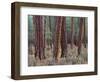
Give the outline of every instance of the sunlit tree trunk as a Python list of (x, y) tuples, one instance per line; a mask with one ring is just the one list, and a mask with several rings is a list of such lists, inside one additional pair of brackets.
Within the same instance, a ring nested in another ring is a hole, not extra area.
[(56, 34), (55, 41), (54, 49), (55, 47), (54, 52), (55, 50), (54, 54), (57, 61), (58, 63), (59, 61), (59, 59), (65, 55), (65, 51), (67, 51), (67, 42), (66, 38), (67, 40), (66, 34), (67, 36), (65, 28), (66, 26), (65, 21), (66, 21), (65, 17), (60, 17), (60, 16), (56, 18), (56, 30), (55, 34), (56, 32), (55, 36)]
[(55, 54), (54, 54), (57, 61), (59, 61), (59, 59), (61, 56), (61, 50), (62, 52), (61, 47), (61, 39), (60, 41), (61, 37), (61, 33), (62, 21), (62, 17), (58, 16), (60, 17), (56, 17), (56, 32), (55, 43), (54, 48), (55, 46)]

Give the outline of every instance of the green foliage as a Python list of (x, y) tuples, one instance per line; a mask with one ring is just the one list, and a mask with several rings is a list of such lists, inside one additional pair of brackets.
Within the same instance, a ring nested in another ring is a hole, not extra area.
[(72, 17), (66, 17), (66, 27), (67, 31), (70, 31), (71, 25), (71, 19), (70, 18)]
[[(56, 28), (55, 30), (56, 24), (56, 16), (43, 16), (44, 20), (43, 18), (44, 23), (45, 35), (45, 39), (52, 40), (52, 38), (55, 36), (53, 36), (55, 32)], [(28, 36), (31, 40), (32, 36), (34, 39), (35, 27), (35, 21), (33, 20), (34, 18), (34, 16), (30, 15), (28, 15)], [(79, 30), (79, 18), (81, 17), (73, 17), (74, 22), (73, 20), (74, 26), (74, 34), (75, 32), (78, 36)], [(71, 31), (71, 17), (69, 16), (70, 17), (66, 17), (66, 31), (69, 32)], [(87, 29), (88, 31), (87, 26), (88, 28), (88, 20), (87, 22), (88, 18), (85, 18), (85, 23), (86, 37), (88, 33)]]

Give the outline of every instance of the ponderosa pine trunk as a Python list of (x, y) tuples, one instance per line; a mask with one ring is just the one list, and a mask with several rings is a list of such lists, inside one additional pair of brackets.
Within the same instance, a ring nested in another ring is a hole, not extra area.
[(84, 18), (80, 18), (79, 29), (79, 36), (78, 49), (78, 54), (80, 54), (81, 50), (81, 46), (83, 41), (84, 33)]
[(62, 53), (61, 57), (62, 57), (66, 56), (67, 52), (67, 35), (66, 22), (66, 17), (63, 17), (61, 30), (61, 43)]
[(86, 49), (86, 28), (85, 21), (85, 17), (84, 19), (84, 35), (83, 40), (84, 46)]
[(55, 57), (58, 62), (59, 62), (59, 59), (64, 56), (65, 53), (64, 52), (66, 51), (67, 47), (66, 35), (66, 31), (65, 28), (66, 24), (65, 21), (66, 21), (65, 17), (59, 17), (61, 16), (57, 17), (56, 18), (56, 28), (55, 37), (56, 35), (55, 39), (54, 52)]
[(61, 41), (60, 43), (61, 39), (60, 41), (61, 37), (61, 33), (62, 21), (62, 17), (58, 16), (60, 17), (56, 17), (56, 32), (55, 45), (54, 44), (55, 50), (55, 55), (54, 53), (55, 57), (55, 58), (57, 61), (58, 63), (60, 56), (61, 58)]
[(45, 56), (44, 53), (45, 55), (44, 50), (45, 46), (44, 39), (44, 35), (43, 31), (44, 33), (43, 28), (44, 28), (43, 25), (43, 16), (34, 16), (33, 20), (35, 21), (35, 57), (39, 58), (40, 60), (46, 57)]
[(74, 20), (73, 19), (75, 18), (71, 17), (71, 48), (73, 48), (74, 40)]

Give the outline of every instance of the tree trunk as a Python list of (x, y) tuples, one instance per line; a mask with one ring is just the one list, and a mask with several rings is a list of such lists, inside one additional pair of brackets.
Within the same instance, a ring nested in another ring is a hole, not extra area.
[(40, 60), (44, 58), (45, 58), (44, 51), (45, 44), (44, 46), (45, 42), (44, 44), (44, 35), (43, 31), (44, 33), (43, 28), (43, 16), (35, 16), (33, 20), (35, 21), (35, 41), (36, 39), (35, 44), (35, 57), (39, 58)]
[(55, 45), (54, 44), (55, 50), (55, 57), (58, 63), (60, 56), (61, 58), (61, 50), (62, 52), (61, 47), (61, 39), (60, 41), (61, 37), (61, 33), (62, 21), (62, 16), (61, 18), (60, 16), (56, 18), (56, 32)]
[(72, 16), (71, 19), (71, 48), (73, 48), (74, 40), (74, 22), (72, 21), (74, 21)]
[(56, 18), (56, 33), (55, 31), (56, 35), (55, 39), (54, 43), (55, 41), (54, 50), (54, 54), (57, 61), (58, 63), (59, 61), (59, 59), (64, 56), (65, 56), (65, 51), (67, 51), (67, 39), (66, 41), (67, 37), (66, 34), (67, 36), (65, 28), (66, 26), (66, 22), (64, 21), (66, 21), (65, 17), (60, 17), (60, 16)]
[(66, 18), (64, 16), (63, 18), (61, 30), (61, 45), (62, 53), (61, 57), (65, 57), (67, 53), (67, 35), (66, 22)]
[(85, 21), (85, 17), (84, 19), (84, 37), (83, 40), (85, 49), (86, 47), (86, 28)]
[(82, 40), (83, 42), (84, 30), (84, 18), (80, 18), (79, 31), (79, 40), (78, 44), (79, 42), (78, 49), (78, 54), (80, 54), (81, 50)]

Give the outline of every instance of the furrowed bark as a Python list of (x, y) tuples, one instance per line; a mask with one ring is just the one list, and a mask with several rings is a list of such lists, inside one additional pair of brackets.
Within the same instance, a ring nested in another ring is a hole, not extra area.
[(59, 60), (59, 59), (61, 56), (61, 50), (62, 52), (61, 47), (61, 33), (62, 21), (62, 17), (58, 16), (60, 17), (57, 17), (56, 22), (56, 32), (55, 45), (54, 44), (55, 48), (55, 57), (58, 62)]
[(64, 16), (63, 18), (61, 30), (61, 45), (62, 53), (61, 57), (62, 57), (66, 56), (67, 50), (67, 37), (66, 24), (66, 18)]
[(83, 42), (84, 30), (84, 18), (80, 18), (80, 22), (79, 27), (80, 25), (79, 30), (79, 41), (78, 50), (78, 54), (80, 54), (81, 50), (82, 40)]
[(38, 57), (41, 61), (41, 59), (45, 58), (44, 51), (44, 40), (43, 27), (43, 20), (42, 16), (34, 16), (34, 19), (33, 19), (35, 22), (35, 28), (36, 26), (35, 31), (35, 41), (36, 39), (35, 44), (35, 57)]

